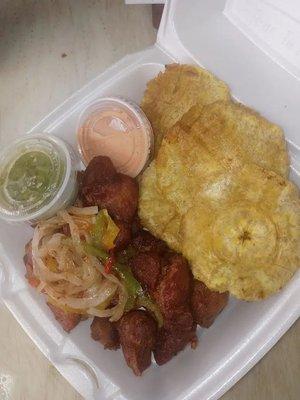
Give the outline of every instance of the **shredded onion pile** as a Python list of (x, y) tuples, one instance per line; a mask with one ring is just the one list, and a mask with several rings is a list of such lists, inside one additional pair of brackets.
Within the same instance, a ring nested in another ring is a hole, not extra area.
[[(81, 242), (90, 242), (90, 229), (95, 221), (95, 217), (98, 212), (98, 207), (71, 207), (67, 210), (61, 211), (55, 216), (47, 220), (39, 222), (35, 228), (32, 243), (33, 269), (34, 274), (40, 281), (39, 290), (47, 294), (51, 302), (64, 310), (101, 317), (110, 317), (110, 321), (116, 321), (122, 316), (127, 299), (127, 292), (121, 281), (114, 274), (105, 274), (103, 265), (97, 258), (85, 252)], [(114, 305), (109, 309), (112, 298), (114, 298)]]

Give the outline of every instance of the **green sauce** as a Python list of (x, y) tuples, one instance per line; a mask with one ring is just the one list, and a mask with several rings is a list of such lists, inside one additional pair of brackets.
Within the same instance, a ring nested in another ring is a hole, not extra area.
[(53, 183), (53, 179), (55, 175), (54, 166), (50, 156), (41, 151), (31, 151), (24, 154), (17, 158), (11, 167), (6, 182), (6, 190), (9, 197), (15, 201), (28, 202), (37, 202), (45, 197), (45, 193), (49, 191)]
[(77, 191), (77, 185), (75, 167), (77, 160), (71, 149), (65, 142), (54, 136), (44, 133), (37, 133), (20, 137), (0, 151), (0, 218), (6, 221), (19, 222), (26, 222), (24, 221), (36, 222), (41, 219), (50, 217), (56, 214), (57, 211), (68, 206), (75, 198)]
[(66, 160), (64, 155), (58, 146), (49, 138), (40, 137), (34, 138), (29, 137), (20, 140), (6, 149), (0, 157), (0, 212), (4, 215), (28, 215), (36, 212), (51, 202), (59, 191), (63, 183), (66, 172)]

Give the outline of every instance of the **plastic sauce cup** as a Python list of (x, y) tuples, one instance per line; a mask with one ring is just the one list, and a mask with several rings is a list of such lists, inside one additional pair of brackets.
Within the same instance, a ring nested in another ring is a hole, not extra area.
[(93, 157), (101, 155), (109, 157), (118, 171), (134, 178), (143, 170), (150, 158), (153, 150), (153, 134), (151, 124), (140, 107), (133, 102), (119, 97), (108, 97), (99, 99), (92, 103), (84, 110), (80, 116), (78, 125), (77, 136), (79, 150), (83, 162), (86, 166)]
[(76, 173), (77, 159), (73, 151), (70, 146), (60, 139), (54, 136), (42, 133), (43, 134), (36, 134), (26, 135), (16, 140), (3, 149), (0, 154), (0, 218), (6, 221), (13, 222), (27, 222), (34, 223), (41, 219), (50, 217), (73, 202), (77, 194), (77, 182)]

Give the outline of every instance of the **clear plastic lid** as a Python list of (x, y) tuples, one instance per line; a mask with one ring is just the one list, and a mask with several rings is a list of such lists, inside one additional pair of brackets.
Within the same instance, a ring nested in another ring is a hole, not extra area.
[(49, 210), (57, 211), (55, 205), (68, 202), (69, 198), (73, 197), (73, 192), (75, 192), (76, 179), (71, 151), (64, 142), (56, 137), (45, 134), (36, 134), (32, 135), (26, 135), (16, 140), (2, 150), (0, 154), (0, 218), (9, 221), (32, 221), (49, 215)]
[(139, 106), (129, 100), (117, 97), (112, 97), (98, 99), (84, 110), (79, 119), (77, 134), (78, 144), (83, 163), (87, 165), (92, 158), (100, 155), (109, 157), (118, 171), (133, 177), (137, 176), (143, 169), (147, 163), (153, 148), (153, 135), (151, 125), (143, 112)]

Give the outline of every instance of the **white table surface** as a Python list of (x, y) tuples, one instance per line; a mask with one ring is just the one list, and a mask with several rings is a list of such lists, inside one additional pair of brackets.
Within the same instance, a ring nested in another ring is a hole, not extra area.
[[(98, 1), (86, 0), (42, 0), (38, 1), (26, 0), (0, 0), (0, 145), (3, 146), (20, 133), (26, 131), (44, 116), (80, 87), (127, 53), (134, 52), (154, 43), (156, 34), (151, 23), (151, 6), (125, 6), (123, 0)], [(0, 400), (77, 400), (81, 398), (39, 351), (5, 308), (0, 308)], [(221, 400), (300, 400), (300, 322), (298, 321), (270, 352), (232, 389)]]

